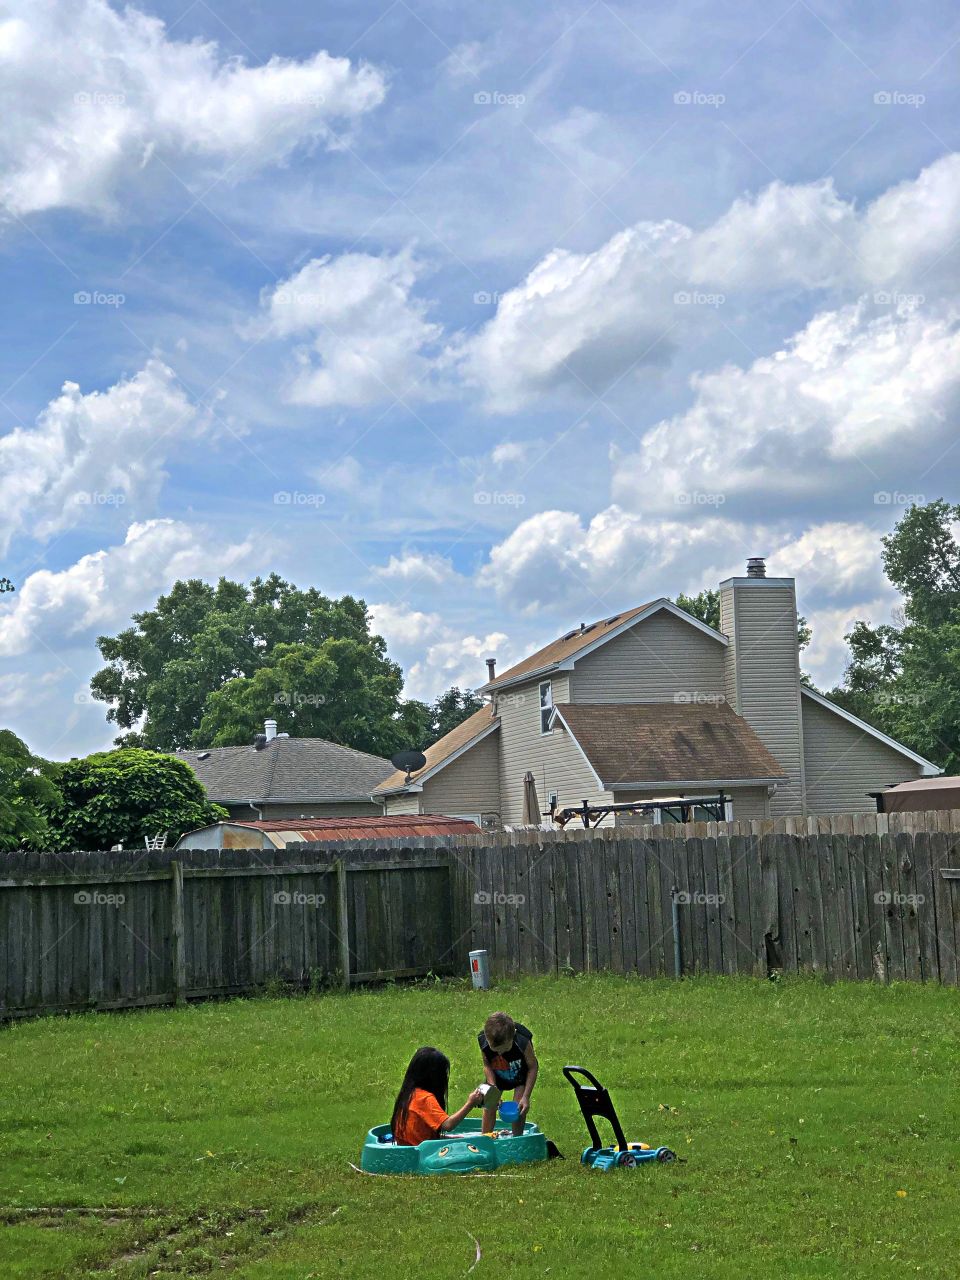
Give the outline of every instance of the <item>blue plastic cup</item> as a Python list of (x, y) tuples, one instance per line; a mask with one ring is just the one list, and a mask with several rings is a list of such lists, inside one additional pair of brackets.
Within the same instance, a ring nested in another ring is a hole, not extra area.
[(514, 1101), (501, 1101), (499, 1108), (499, 1112), (500, 1118), (504, 1121), (512, 1124), (518, 1120), (520, 1115), (519, 1104)]

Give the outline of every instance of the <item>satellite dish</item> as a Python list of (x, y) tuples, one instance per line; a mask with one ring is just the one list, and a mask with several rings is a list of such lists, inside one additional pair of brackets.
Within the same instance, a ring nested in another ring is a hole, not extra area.
[(408, 782), (412, 773), (421, 770), (427, 763), (425, 755), (420, 751), (413, 749), (405, 749), (391, 757), (391, 763), (395, 769), (405, 772)]

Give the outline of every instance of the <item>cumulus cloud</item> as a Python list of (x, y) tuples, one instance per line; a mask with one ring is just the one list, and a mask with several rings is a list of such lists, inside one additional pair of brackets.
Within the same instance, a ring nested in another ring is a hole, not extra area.
[(39, 540), (88, 520), (95, 512), (120, 508), (129, 502), (155, 499), (165, 475), (161, 465), (185, 440), (202, 434), (209, 421), (187, 397), (171, 369), (159, 360), (150, 360), (139, 373), (106, 389), (83, 394), (75, 382), (65, 382), (61, 394), (47, 405), (32, 428), (16, 428), (0, 438), (0, 502), (5, 513), (0, 543), (4, 551), (16, 534), (26, 532)]
[(734, 570), (741, 558), (739, 548), (745, 545), (743, 529), (715, 516), (691, 525), (647, 518), (611, 505), (586, 523), (574, 512), (555, 510), (542, 512), (521, 522), (506, 539), (494, 546), (478, 577), (481, 587), (492, 589), (502, 601), (526, 614), (549, 607), (581, 608), (590, 600), (595, 613), (604, 613), (624, 603), (664, 593), (653, 585), (673, 579), (667, 594), (714, 581), (718, 564)]
[(428, 586), (439, 586), (448, 583), (458, 576), (449, 558), (433, 553), (425, 553), (410, 551), (398, 556), (391, 556), (387, 565), (377, 569), (378, 575), (385, 579), (413, 585)]
[(495, 655), (510, 661), (514, 657), (507, 634), (494, 630), (482, 635), (460, 633), (435, 613), (428, 613), (398, 605), (385, 603), (370, 605), (374, 629), (385, 637), (391, 653), (402, 664), (405, 674), (405, 697), (430, 700), (451, 686), (475, 688), (486, 681), (484, 658)]
[(339, 405), (355, 407), (425, 393), (425, 388), (416, 384), (430, 374), (432, 365), (428, 350), (440, 337), (441, 328), (426, 319), (427, 304), (412, 294), (419, 268), (409, 251), (377, 257), (357, 252), (315, 259), (264, 295), (261, 331), (274, 338), (296, 340), (299, 370), (285, 392), (293, 403), (322, 407)]
[(619, 459), (613, 493), (628, 505), (640, 493), (647, 509), (696, 511), (709, 500), (768, 517), (785, 514), (791, 504), (821, 503), (857, 492), (865, 505), (887, 505), (914, 471), (921, 443), (926, 452), (955, 439), (955, 418), (960, 401), (960, 329), (949, 310), (920, 306), (881, 311), (864, 301), (818, 315), (782, 349), (742, 369), (732, 365), (694, 378), (695, 399), (689, 409), (652, 427), (635, 456)]
[(320, 51), (302, 60), (274, 57), (259, 67), (221, 53), (214, 41), (174, 41), (161, 21), (134, 8), (114, 9), (104, 0), (10, 0), (0, 27), (0, 97), (4, 126), (0, 140), (0, 204), (17, 216), (58, 206), (109, 213), (126, 185), (153, 162), (163, 162), (178, 172), (193, 166), (228, 163), (232, 176), (284, 161), (297, 147), (319, 143), (337, 145), (333, 125), (341, 128), (378, 105), (385, 96), (385, 81), (377, 69)]
[(464, 380), (482, 390), (491, 410), (514, 413), (542, 394), (564, 389), (600, 395), (634, 370), (663, 364), (682, 340), (714, 324), (727, 298), (738, 293), (774, 291), (790, 287), (815, 290), (842, 288), (857, 293), (881, 288), (932, 298), (955, 286), (960, 254), (960, 156), (951, 153), (927, 168), (917, 178), (890, 189), (861, 211), (838, 195), (831, 181), (794, 185), (775, 182), (754, 196), (740, 198), (713, 224), (698, 231), (672, 221), (637, 223), (587, 254), (555, 249), (545, 256), (521, 283), (501, 295), (495, 316), (476, 334), (451, 344), (451, 357), (458, 362)]
[(29, 575), (15, 595), (5, 597), (0, 605), (0, 656), (9, 657), (33, 651), (38, 647), (49, 649), (65, 648), (128, 621), (130, 614), (150, 604), (178, 578), (212, 577), (246, 568), (253, 555), (253, 541), (219, 546), (206, 530), (168, 519), (158, 519), (130, 525), (124, 542), (84, 556), (62, 571), (39, 570)]

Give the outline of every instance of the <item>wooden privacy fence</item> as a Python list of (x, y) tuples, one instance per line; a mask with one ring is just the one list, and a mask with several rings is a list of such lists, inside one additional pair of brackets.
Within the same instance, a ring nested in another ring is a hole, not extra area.
[(646, 839), (622, 827), (555, 839), (534, 831), (497, 839), (486, 836), (383, 843), (305, 845), (269, 852), (243, 850), (0, 856), (0, 1019), (57, 1010), (143, 1006), (248, 992), (275, 980), (305, 985), (467, 971), (467, 951), (485, 947), (495, 975), (602, 970), (642, 974), (813, 972), (832, 978), (958, 982), (960, 939), (960, 834), (943, 832), (720, 835)]
[(145, 853), (13, 854), (0, 856), (0, 1018), (58, 1010), (144, 1006), (248, 992), (276, 979), (301, 985), (413, 976), (452, 968), (450, 881), (446, 855), (412, 850), (305, 852), (302, 848), (279, 851), (161, 851)]
[(650, 975), (702, 972), (765, 975), (773, 971), (818, 973), (831, 978), (957, 982), (960, 944), (960, 836), (946, 832), (887, 835), (816, 835), (711, 836), (682, 839), (633, 839), (621, 827), (594, 841), (534, 843), (534, 834), (511, 846), (459, 848), (453, 868), (454, 900), (465, 913), (454, 921), (470, 946), (487, 949), (494, 974), (603, 970)]

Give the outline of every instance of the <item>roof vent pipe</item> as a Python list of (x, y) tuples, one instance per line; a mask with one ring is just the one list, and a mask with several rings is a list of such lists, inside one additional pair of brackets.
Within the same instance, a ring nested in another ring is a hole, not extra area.
[(752, 557), (747, 560), (747, 578), (762, 579), (766, 577), (765, 557)]
[(496, 676), (496, 657), (486, 658), (486, 663), (488, 674), (488, 681), (493, 681)]
[(269, 718), (264, 721), (264, 733), (266, 741), (269, 742), (275, 739), (277, 735), (277, 720)]

